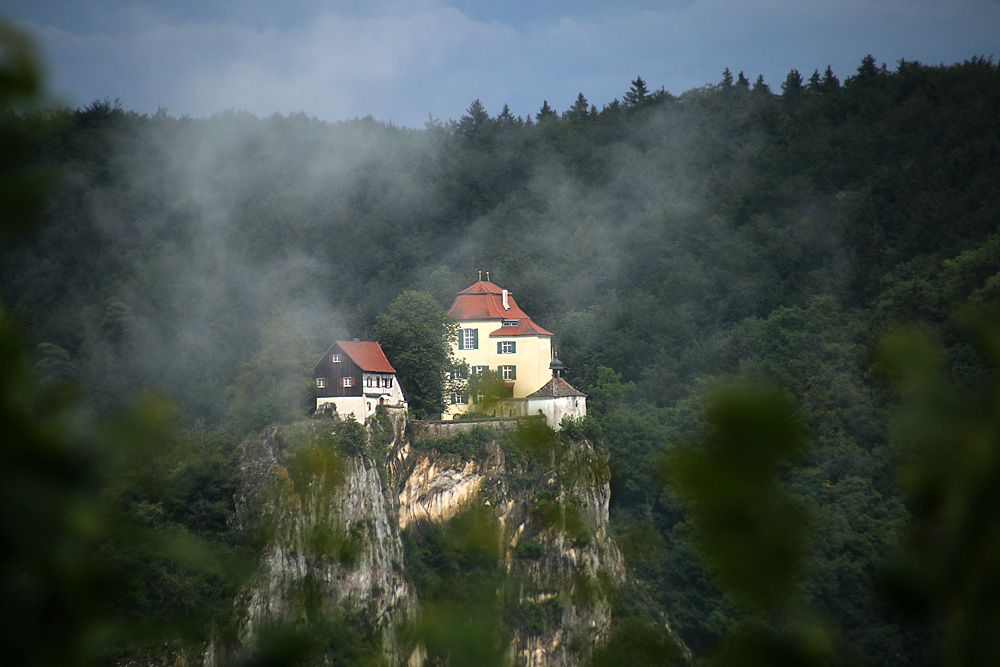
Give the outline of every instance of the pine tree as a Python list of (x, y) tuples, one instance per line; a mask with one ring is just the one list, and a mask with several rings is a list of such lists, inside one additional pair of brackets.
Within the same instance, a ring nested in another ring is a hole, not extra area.
[(461, 117), (457, 126), (457, 132), (460, 137), (471, 138), (477, 135), (489, 120), (489, 115), (478, 98), (472, 102), (466, 114)]
[(577, 121), (586, 120), (589, 115), (589, 104), (587, 100), (581, 92), (572, 106), (564, 113), (564, 117), (568, 119)]
[(633, 108), (641, 105), (646, 102), (649, 96), (649, 92), (643, 79), (640, 75), (632, 82), (630, 90), (624, 94), (624, 106), (628, 108)]
[(550, 107), (547, 100), (543, 100), (543, 104), (538, 113), (536, 113), (535, 117), (538, 123), (540, 123), (559, 117), (555, 110)]
[(752, 92), (759, 93), (763, 93), (770, 94), (771, 92), (770, 87), (765, 83), (764, 78), (762, 74), (759, 74), (755, 82), (752, 87)]
[(809, 79), (809, 83), (807, 87), (810, 92), (820, 92), (821, 86), (821, 78), (818, 69), (816, 69)]
[(822, 80), (822, 87), (825, 93), (827, 92), (838, 89), (840, 85), (840, 81), (834, 74), (831, 66), (828, 65), (824, 73)]
[(498, 123), (501, 127), (511, 127), (515, 125), (520, 124), (510, 110), (509, 105), (505, 103), (500, 113), (496, 119)]
[(727, 66), (724, 71), (722, 80), (719, 85), (722, 88), (727, 89), (733, 87), (733, 77), (730, 70)]
[(781, 84), (782, 94), (790, 98), (794, 98), (801, 94), (803, 87), (803, 80), (801, 75), (797, 69), (792, 69), (787, 76), (785, 82)]

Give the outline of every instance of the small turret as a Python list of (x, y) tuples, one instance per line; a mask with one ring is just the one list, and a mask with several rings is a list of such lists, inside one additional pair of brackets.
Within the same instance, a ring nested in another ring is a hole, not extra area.
[(561, 378), (564, 372), (568, 370), (560, 360), (553, 354), (549, 367), (552, 372), (553, 378)]

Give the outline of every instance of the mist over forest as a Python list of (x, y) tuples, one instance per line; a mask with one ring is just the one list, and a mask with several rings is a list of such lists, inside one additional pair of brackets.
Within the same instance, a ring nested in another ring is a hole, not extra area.
[[(983, 324), (1000, 304), (1000, 67), (981, 56), (946, 67), (901, 61), (890, 69), (866, 56), (854, 72), (792, 72), (777, 86), (726, 70), (718, 84), (674, 94), (639, 79), (623, 83), (622, 98), (597, 108), (582, 94), (569, 109), (542, 108), (528, 119), (472, 101), (463, 117), (408, 130), (367, 118), (330, 124), (301, 113), (260, 118), (234, 109), (206, 118), (137, 114), (107, 99), (80, 109), (1, 113), (27, 144), (24, 167), (48, 183), (39, 218), (3, 249), (0, 297), (44, 383), (71, 383), (90, 415), (117, 414), (147, 392), (170, 398), (174, 424), (204, 457), (203, 479), (182, 489), (148, 490), (136, 479), (116, 479), (115, 501), (130, 511), (140, 502), (166, 506), (150, 529), (176, 527), (225, 545), (233, 482), (225, 460), (243, 437), (272, 422), (300, 420), (311, 412), (306, 384), (312, 365), (334, 339), (374, 339), (375, 321), (404, 290), (426, 291), (444, 308), (483, 271), (554, 337), (554, 344), (612, 456), (612, 526), (629, 568), (654, 608), (627, 612), (641, 618), (663, 614), (700, 662), (720, 657), (729, 638), (758, 625), (782, 635), (782, 614), (742, 601), (718, 581), (697, 545), (695, 521), (680, 495), (661, 476), (663, 458), (698, 446), (710, 431), (713, 392), (738, 380), (771, 387), (788, 401), (809, 443), (803, 454), (780, 469), (780, 486), (807, 514), (805, 558), (795, 581), (795, 608), (826, 629), (834, 664), (915, 664), (942, 660), (955, 645), (939, 601), (960, 599), (969, 613), (998, 611), (943, 574), (921, 589), (926, 610), (916, 622), (897, 611), (886, 594), (885, 570), (928, 505), (912, 495), (898, 473), (917, 437), (901, 416), (912, 396), (888, 380), (885, 341), (902, 327), (931, 340), (945, 396), (984, 396), (995, 389), (995, 329)], [(121, 565), (150, 588), (172, 590), (168, 603), (136, 595), (113, 613), (141, 619), (222, 605), (232, 591), (223, 584), (164, 580), (123, 545)], [(986, 413), (975, 422), (989, 448), (974, 467), (998, 471), (998, 434)], [(995, 555), (995, 528), (972, 548)], [(958, 476), (954, 493), (985, 488)], [(964, 645), (969, 665), (989, 647)], [(198, 503), (212, 510), (195, 520), (187, 509)]]

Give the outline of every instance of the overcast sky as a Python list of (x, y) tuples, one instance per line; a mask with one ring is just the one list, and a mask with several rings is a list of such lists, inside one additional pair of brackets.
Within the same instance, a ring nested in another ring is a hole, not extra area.
[(776, 92), (792, 67), (807, 76), (830, 65), (842, 80), (853, 73), (866, 53), (892, 68), (901, 59), (949, 65), (976, 56), (1000, 56), (1000, 0), (635, 0), (552, 2), (541, 0), (342, 0), (4, 0), (0, 15), (18, 22), (37, 38), (49, 76), (49, 88), (61, 102), (76, 108), (99, 99), (120, 99), (124, 108), (150, 114), (164, 106), (171, 114), (200, 117), (235, 108), (261, 115), (298, 112), (332, 121), (369, 115), (407, 127), (422, 127), (429, 114), (440, 119), (458, 118), (475, 98), (494, 116), (507, 102), (515, 115), (534, 115), (545, 100), (560, 113), (582, 92), (598, 108), (625, 93), (634, 77), (642, 75), (650, 89), (664, 88), (674, 94), (720, 80), (725, 67), (754, 79), (760, 73)]

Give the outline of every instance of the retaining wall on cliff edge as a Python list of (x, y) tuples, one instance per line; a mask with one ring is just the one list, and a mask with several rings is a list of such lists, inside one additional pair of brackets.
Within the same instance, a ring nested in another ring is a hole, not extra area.
[(484, 426), (500, 431), (511, 430), (528, 421), (535, 420), (541, 420), (544, 424), (545, 418), (540, 416), (523, 417), (497, 418), (464, 420), (413, 420), (409, 421), (414, 439), (433, 438), (443, 438), (452, 437), (461, 433), (467, 433), (477, 426)]

